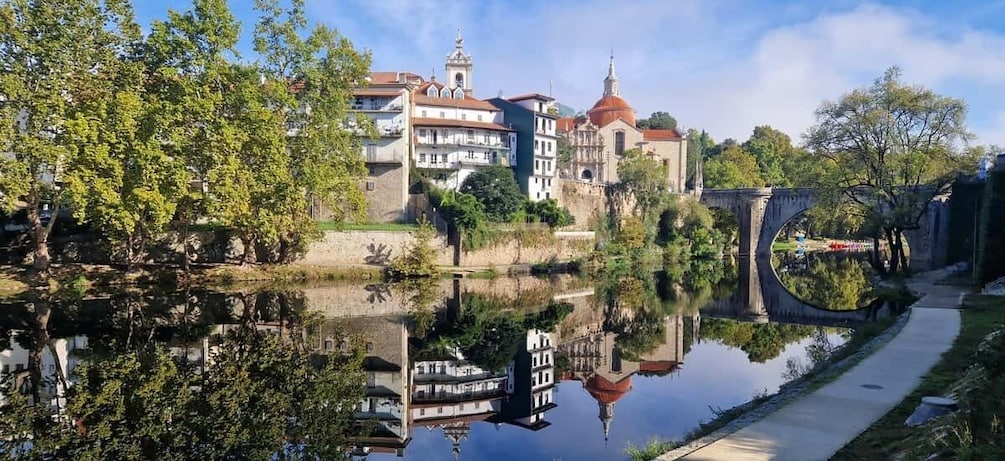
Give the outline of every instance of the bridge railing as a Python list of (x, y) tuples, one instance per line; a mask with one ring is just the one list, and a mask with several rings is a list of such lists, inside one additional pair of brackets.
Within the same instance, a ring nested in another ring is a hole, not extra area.
[(985, 285), (984, 289), (982, 291), (983, 294), (1000, 295), (1005, 295), (1005, 276), (1000, 278)]

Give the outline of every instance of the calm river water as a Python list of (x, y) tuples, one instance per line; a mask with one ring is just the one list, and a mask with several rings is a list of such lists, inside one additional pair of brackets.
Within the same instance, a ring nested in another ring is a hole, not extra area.
[[(75, 302), (15, 304), (0, 307), (0, 361), (5, 391), (20, 389), (26, 396), (33, 370), (45, 381), (37, 395), (56, 414), (73, 413), (78, 436), (103, 422), (119, 431), (128, 417), (104, 421), (109, 395), (74, 391), (89, 360), (101, 360), (105, 370), (124, 365), (114, 360), (126, 352), (153, 346), (203, 372), (225, 362), (227, 349), (219, 338), (243, 329), (296, 337), (313, 354), (336, 354), (357, 345), (364, 358), (365, 387), (355, 415), (357, 430), (366, 431), (350, 440), (354, 459), (469, 460), (591, 460), (624, 459), (628, 444), (643, 445), (653, 437), (680, 438), (723, 410), (774, 391), (844, 342), (852, 326), (877, 314), (876, 310), (821, 311), (822, 303), (833, 302), (845, 309), (868, 304), (862, 267), (842, 257), (789, 255), (773, 260), (781, 279), (767, 265), (749, 261), (708, 263), (676, 272), (595, 278), (566, 276), (444, 280), (411, 285), (359, 284), (177, 293), (134, 293), (92, 297)], [(123, 389), (156, 381), (163, 391), (163, 376), (140, 368), (131, 375), (138, 383), (90, 370), (88, 384), (101, 378)], [(259, 389), (242, 398), (250, 408), (261, 395), (285, 390)], [(243, 409), (236, 409), (236, 419), (217, 422), (241, 429)], [(254, 386), (253, 382), (217, 382), (221, 389)], [(196, 404), (187, 414), (196, 414), (215, 400)], [(309, 405), (310, 391), (302, 401), (269, 405)], [(827, 281), (840, 280), (844, 298), (834, 296), (839, 290)], [(206, 392), (213, 385), (205, 384), (191, 388)], [(141, 405), (138, 413), (154, 411)]]

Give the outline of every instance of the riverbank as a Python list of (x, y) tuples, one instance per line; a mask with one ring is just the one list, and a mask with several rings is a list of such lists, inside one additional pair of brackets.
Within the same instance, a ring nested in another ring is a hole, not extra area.
[(906, 459), (924, 459), (933, 454), (946, 449), (951, 440), (941, 447), (935, 445), (932, 428), (947, 421), (935, 421), (919, 427), (905, 427), (904, 422), (924, 396), (950, 394), (958, 381), (975, 364), (975, 352), (987, 336), (1005, 327), (1005, 298), (985, 295), (970, 295), (963, 302), (961, 331), (954, 344), (942, 357), (912, 393), (878, 421), (836, 453), (833, 459), (842, 460), (877, 459), (895, 459), (906, 455)]
[(962, 289), (935, 285), (945, 274), (943, 270), (919, 275), (910, 283), (911, 289), (924, 293), (924, 297), (913, 305), (907, 323), (889, 342), (836, 379), (757, 421), (705, 446), (674, 451), (659, 458), (667, 460), (682, 457), (689, 459), (826, 459), (892, 408), (911, 392), (944, 351), (949, 348), (959, 329), (958, 298)]
[(711, 421), (701, 424), (698, 429), (688, 434), (683, 441), (675, 444), (674, 449), (663, 454), (657, 459), (666, 460), (677, 459), (754, 423), (789, 403), (830, 382), (854, 366), (895, 337), (907, 322), (910, 315), (908, 311), (895, 319), (887, 319), (864, 325), (855, 331), (852, 337), (838, 350), (834, 352), (826, 364), (810, 371), (796, 379), (782, 385), (775, 394), (760, 396), (748, 402), (727, 410)]

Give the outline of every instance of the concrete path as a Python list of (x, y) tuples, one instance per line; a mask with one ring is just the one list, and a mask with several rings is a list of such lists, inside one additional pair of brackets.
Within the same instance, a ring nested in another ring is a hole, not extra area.
[(959, 302), (965, 289), (958, 287), (935, 285), (944, 275), (938, 271), (917, 276), (909, 283), (910, 289), (927, 294), (913, 305), (908, 322), (892, 340), (836, 380), (746, 427), (683, 457), (688, 460), (825, 460), (897, 405), (916, 388), (922, 378), (953, 343), (960, 329)]

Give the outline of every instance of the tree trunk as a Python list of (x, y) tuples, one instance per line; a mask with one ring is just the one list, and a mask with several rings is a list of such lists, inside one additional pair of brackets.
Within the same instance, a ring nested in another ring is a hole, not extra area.
[(49, 317), (51, 312), (50, 305), (48, 301), (39, 300), (34, 303), (34, 322), (32, 323), (31, 348), (28, 360), (28, 367), (30, 379), (30, 385), (29, 387), (32, 399), (32, 405), (41, 405), (41, 395), (43, 379), (41, 365), (43, 352), (49, 341), (49, 335), (47, 330)]
[(894, 229), (886, 227), (884, 231), (890, 250), (890, 274), (898, 274), (901, 260), (900, 256), (901, 248), (898, 241), (894, 236)]
[(240, 263), (240, 265), (250, 264), (254, 262), (254, 257), (255, 253), (254, 248), (255, 239), (251, 237), (241, 237), (241, 241), (244, 247), (243, 252)]
[(47, 273), (51, 262), (48, 246), (48, 237), (54, 223), (57, 218), (58, 212), (58, 201), (47, 226), (42, 224), (40, 213), (41, 199), (37, 190), (32, 190), (27, 197), (28, 213), (29, 222), (32, 232), (34, 246), (33, 257), (33, 267), (41, 273)]
[(883, 264), (879, 237), (874, 235), (873, 238), (873, 249), (870, 253), (869, 260), (870, 265), (881, 275), (886, 275), (887, 273), (885, 265)]
[(894, 231), (895, 239), (897, 243), (898, 254), (896, 256), (900, 262), (900, 267), (902, 268), (902, 272), (907, 273), (909, 272), (909, 263), (905, 250), (904, 252), (903, 237), (902, 239), (903, 231), (899, 228)]

